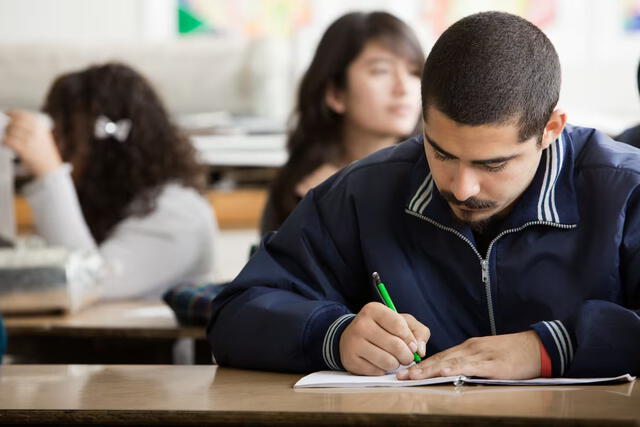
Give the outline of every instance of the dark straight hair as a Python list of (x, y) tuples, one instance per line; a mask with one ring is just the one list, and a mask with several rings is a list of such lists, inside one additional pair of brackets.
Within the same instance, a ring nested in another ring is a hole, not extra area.
[(561, 76), (559, 58), (551, 42), (540, 29), (523, 18), (503, 12), (483, 12), (466, 17), (456, 22), (444, 32), (436, 42), (427, 58), (422, 76), (422, 106), (426, 121), (427, 106), (432, 105), (451, 119), (461, 124), (472, 125), (518, 123), (519, 127), (519, 139), (524, 142), (534, 136), (540, 137), (559, 99)]
[(277, 229), (299, 202), (294, 188), (303, 178), (324, 163), (338, 161), (345, 155), (342, 137), (343, 117), (329, 108), (325, 101), (327, 90), (332, 85), (337, 89), (344, 89), (347, 85), (347, 69), (361, 52), (368, 41), (376, 41), (407, 60), (419, 71), (424, 61), (424, 55), (418, 39), (412, 29), (401, 20), (389, 13), (376, 11), (368, 13), (356, 12), (345, 14), (331, 24), (322, 37), (311, 63), (303, 77), (297, 95), (297, 103), (291, 118), (292, 125), (288, 135), (287, 148), (289, 156), (287, 163), (282, 167), (271, 186), (270, 199), (276, 224), (270, 228)]

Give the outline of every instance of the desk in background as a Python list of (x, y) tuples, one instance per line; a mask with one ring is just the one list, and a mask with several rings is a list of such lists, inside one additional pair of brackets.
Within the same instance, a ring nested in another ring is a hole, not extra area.
[[(260, 220), (267, 196), (267, 191), (264, 189), (240, 189), (228, 191), (209, 191), (204, 195), (215, 211), (218, 222), (221, 229), (257, 229), (259, 225)], [(16, 197), (14, 205), (17, 230), (19, 234), (30, 232), (34, 231), (33, 219), (30, 207), (26, 199), (22, 197)]]
[(210, 349), (206, 341), (204, 328), (178, 326), (171, 309), (161, 301), (142, 301), (103, 302), (86, 308), (77, 314), (25, 315), (5, 316), (5, 325), (9, 338), (8, 354), (19, 363), (211, 363)]
[(466, 386), (456, 388), (450, 385), (388, 389), (291, 389), (300, 375), (238, 370), (211, 366), (6, 365), (0, 368), (0, 423), (47, 423), (53, 421), (63, 424), (144, 424), (201, 425), (206, 423), (258, 425), (421, 425), (541, 426), (546, 425), (599, 426), (640, 426), (640, 389), (631, 383), (617, 385), (536, 387)]
[(286, 134), (282, 133), (273, 134), (225, 134), (195, 135), (191, 136), (191, 141), (196, 149), (199, 163), (210, 166), (246, 166), (269, 167), (280, 167), (286, 163), (288, 156), (286, 148)]

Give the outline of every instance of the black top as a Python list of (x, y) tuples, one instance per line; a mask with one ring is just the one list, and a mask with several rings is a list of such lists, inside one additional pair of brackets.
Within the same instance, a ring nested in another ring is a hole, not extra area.
[(626, 143), (635, 147), (640, 148), (640, 124), (626, 130), (622, 133), (614, 138), (615, 140)]

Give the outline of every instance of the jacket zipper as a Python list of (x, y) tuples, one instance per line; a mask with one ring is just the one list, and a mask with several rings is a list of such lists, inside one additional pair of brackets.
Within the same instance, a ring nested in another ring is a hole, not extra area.
[(576, 228), (577, 224), (562, 224), (546, 221), (531, 221), (526, 223), (519, 227), (504, 230), (497, 235), (490, 243), (487, 249), (487, 253), (485, 259), (469, 239), (453, 228), (445, 226), (423, 215), (405, 208), (406, 213), (410, 214), (430, 223), (438, 228), (452, 233), (460, 238), (468, 244), (477, 256), (480, 262), (481, 270), (481, 279), (484, 285), (488, 309), (491, 334), (496, 335), (496, 330), (491, 288), (491, 284), (489, 270), (489, 263), (490, 255), (493, 245), (502, 237), (507, 234), (521, 231), (526, 228), (533, 225), (545, 225), (563, 229), (571, 229)]

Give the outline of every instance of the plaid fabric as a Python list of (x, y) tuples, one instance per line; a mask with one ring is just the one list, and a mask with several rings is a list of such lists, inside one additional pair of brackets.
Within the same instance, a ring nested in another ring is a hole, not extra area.
[(198, 326), (207, 326), (211, 313), (211, 301), (224, 289), (230, 285), (230, 282), (220, 284), (212, 283), (199, 285), (188, 283), (177, 285), (171, 288), (163, 294), (163, 299), (169, 306), (173, 310), (178, 321), (181, 325)]

